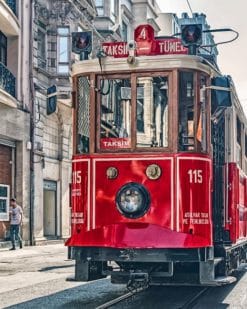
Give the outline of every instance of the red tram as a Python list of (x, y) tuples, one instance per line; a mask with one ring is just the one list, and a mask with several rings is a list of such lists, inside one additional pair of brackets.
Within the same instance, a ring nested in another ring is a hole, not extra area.
[(236, 279), (228, 275), (242, 262), (246, 260), (247, 239), (247, 123), (230, 77), (222, 76), (215, 65), (202, 56), (188, 54), (188, 50), (182, 46), (179, 39), (154, 39), (152, 26), (142, 25), (136, 29), (134, 43), (105, 43), (103, 47), (106, 57), (83, 61), (73, 66), (74, 106), (74, 148), (71, 191), (71, 235), (66, 244), (71, 250), (72, 257), (76, 260), (75, 279), (85, 281), (110, 275), (113, 283), (132, 283), (144, 281), (150, 284), (187, 284), (217, 285), (229, 283)]

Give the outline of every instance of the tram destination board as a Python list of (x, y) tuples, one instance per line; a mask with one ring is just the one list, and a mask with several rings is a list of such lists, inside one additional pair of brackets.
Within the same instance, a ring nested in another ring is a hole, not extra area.
[[(141, 25), (136, 28), (134, 38), (134, 43), (133, 41), (136, 56), (153, 55), (158, 55), (181, 54), (188, 54), (188, 49), (182, 45), (181, 39), (174, 38), (156, 39), (154, 36), (154, 32), (153, 28), (149, 25)], [(111, 42), (109, 43), (103, 43), (102, 47), (107, 56), (112, 56), (115, 58), (121, 58), (128, 57), (129, 53), (130, 47), (128, 42)]]

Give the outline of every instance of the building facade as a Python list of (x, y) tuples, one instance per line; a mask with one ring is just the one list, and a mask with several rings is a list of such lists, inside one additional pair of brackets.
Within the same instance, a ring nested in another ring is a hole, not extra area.
[[(96, 15), (96, 11), (93, 1), (81, 0), (67, 1), (55, 0), (36, 0), (33, 5), (32, 28), (32, 36), (33, 40), (32, 57), (33, 71), (32, 82), (33, 118), (31, 130), (33, 145), (32, 153), (33, 157), (31, 164), (31, 213), (30, 220), (32, 228), (31, 242), (35, 244), (47, 240), (68, 238), (70, 230), (69, 186), (71, 175), (72, 137), (72, 115), (70, 69), (73, 62), (79, 57), (71, 52), (72, 32), (91, 30), (97, 42), (97, 33), (93, 26), (93, 21)], [(56, 87), (57, 104), (53, 114), (47, 110), (47, 91), (52, 85)]]
[(160, 9), (155, 0), (95, 0), (95, 3), (97, 11), (97, 15), (95, 19), (95, 26), (100, 34), (107, 40), (112, 41), (117, 40), (128, 41), (133, 39), (134, 34), (134, 30), (138, 25), (147, 23), (151, 24), (157, 34), (160, 29), (156, 21), (157, 17), (160, 12)]
[(29, 239), (29, 225), (28, 221), (30, 209), (30, 171), (29, 167), (30, 157), (30, 116), (29, 77), (27, 73), (29, 70), (29, 59), (30, 41), (29, 32), (24, 31), (29, 28), (30, 2), (25, 0), (20, 1), (14, 0), (1, 0), (0, 3), (0, 241), (9, 240), (9, 203), (11, 197), (16, 197), (18, 203), (23, 207), (24, 211), (23, 226), (23, 237)]

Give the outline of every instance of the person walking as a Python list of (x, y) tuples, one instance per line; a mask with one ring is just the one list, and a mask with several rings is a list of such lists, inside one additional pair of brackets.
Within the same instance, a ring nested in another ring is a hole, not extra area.
[(21, 206), (17, 205), (16, 200), (15, 198), (12, 198), (10, 202), (11, 207), (10, 210), (10, 235), (12, 244), (12, 248), (9, 250), (15, 250), (16, 248), (16, 240), (20, 241), (19, 242), (20, 250), (22, 247), (22, 240), (20, 234), (20, 227), (22, 222), (23, 212)]

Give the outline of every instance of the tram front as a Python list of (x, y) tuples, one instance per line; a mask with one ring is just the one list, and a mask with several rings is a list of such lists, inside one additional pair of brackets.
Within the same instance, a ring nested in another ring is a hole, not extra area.
[[(200, 57), (187, 55), (187, 49), (183, 48), (179, 40), (152, 40), (156, 45), (148, 50), (150, 26), (145, 25), (137, 28), (135, 34), (136, 50), (131, 59), (127, 56), (127, 44), (105, 44), (105, 52), (112, 55), (103, 58), (83, 61), (73, 66), (74, 102), (74, 153), (72, 167), (71, 204), (71, 236), (67, 243), (72, 249), (72, 255), (76, 262), (76, 280), (90, 280), (110, 273), (113, 282), (129, 282), (130, 278), (143, 274), (143, 280), (153, 284), (168, 284), (187, 281), (202, 283), (205, 272), (199, 270), (212, 258), (212, 242), (211, 197), (212, 179), (210, 145), (210, 105), (207, 87), (213, 69), (204, 63)], [(138, 56), (138, 48), (146, 46), (146, 56), (141, 50)], [(148, 31), (146, 36), (142, 38), (144, 29)], [(195, 273), (188, 279), (188, 271)]]

